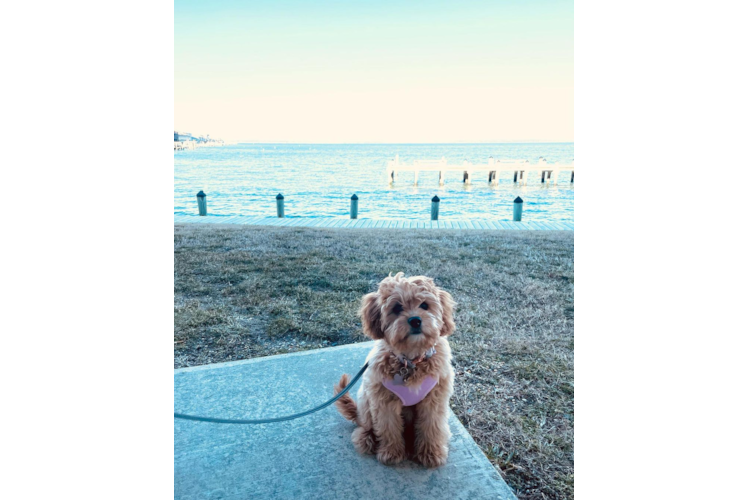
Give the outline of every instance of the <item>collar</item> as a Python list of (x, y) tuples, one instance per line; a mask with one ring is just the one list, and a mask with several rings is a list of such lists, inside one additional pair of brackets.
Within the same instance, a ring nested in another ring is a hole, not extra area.
[(394, 354), (401, 364), (401, 367), (398, 373), (402, 378), (403, 381), (407, 381), (416, 369), (416, 365), (431, 357), (436, 353), (435, 345), (424, 353), (413, 359), (408, 358), (402, 354)]
[(436, 349), (434, 344), (429, 350), (413, 359), (408, 358), (402, 354), (397, 354), (396, 356), (404, 366), (409, 367), (413, 364), (413, 367), (419, 363), (431, 357), (436, 353)]

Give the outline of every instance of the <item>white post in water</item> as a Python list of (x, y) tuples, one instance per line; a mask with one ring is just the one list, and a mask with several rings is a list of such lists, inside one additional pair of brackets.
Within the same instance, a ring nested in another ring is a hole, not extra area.
[(434, 221), (438, 220), (439, 208), (439, 206), (440, 200), (436, 194), (432, 199), (431, 210), (431, 220)]
[(354, 193), (351, 198), (350, 207), (350, 218), (353, 219), (357, 219), (358, 209), (358, 198), (356, 194)]
[(414, 173), (414, 186), (417, 186), (418, 184), (418, 174), (419, 174), (418, 170), (415, 170)]
[(519, 196), (514, 200), (513, 219), (515, 221), (521, 221), (523, 205), (523, 200)]
[(439, 184), (440, 186), (444, 185), (445, 181), (445, 173), (446, 173), (444, 169), (446, 167), (447, 161), (446, 163), (446, 158), (443, 156), (440, 161), (441, 167), (439, 171)]
[(277, 209), (277, 217), (280, 218), (284, 218), (284, 197), (283, 195), (279, 193), (276, 197)]
[(199, 213), (199, 216), (206, 216), (207, 214), (207, 206), (206, 197), (205, 193), (201, 190), (196, 196), (197, 196), (197, 200)]

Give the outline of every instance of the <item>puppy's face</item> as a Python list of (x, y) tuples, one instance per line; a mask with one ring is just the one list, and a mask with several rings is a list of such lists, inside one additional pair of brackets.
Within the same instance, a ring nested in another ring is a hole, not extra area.
[(360, 312), (364, 333), (374, 339), (384, 339), (396, 353), (403, 354), (411, 358), (419, 355), (434, 345), (438, 337), (451, 335), (454, 331), (453, 309), (454, 302), (450, 294), (437, 287), (431, 278), (420, 276), (405, 278), (401, 272), (396, 275), (385, 278), (379, 285), (378, 291), (364, 296)]

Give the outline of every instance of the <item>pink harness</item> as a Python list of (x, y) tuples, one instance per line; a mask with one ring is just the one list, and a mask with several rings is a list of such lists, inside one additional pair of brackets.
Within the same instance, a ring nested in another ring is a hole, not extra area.
[(384, 380), (383, 385), (400, 398), (404, 406), (412, 406), (417, 404), (422, 401), (437, 384), (438, 380), (430, 376), (426, 376), (419, 385), (409, 387), (405, 385), (404, 375), (409, 376), (415, 368), (417, 363), (429, 358), (437, 352), (434, 346), (425, 353), (415, 360), (410, 360), (402, 355), (397, 356), (404, 365), (399, 374), (395, 374), (393, 380)]
[(383, 385), (389, 390), (398, 396), (401, 400), (404, 406), (412, 406), (422, 401), (437, 384), (437, 380), (430, 376), (426, 376), (419, 385), (411, 387), (404, 385), (401, 374), (396, 374), (393, 380), (384, 380)]

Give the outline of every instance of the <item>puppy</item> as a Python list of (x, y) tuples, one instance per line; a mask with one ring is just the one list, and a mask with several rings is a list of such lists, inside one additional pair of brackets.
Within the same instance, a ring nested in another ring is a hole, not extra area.
[[(335, 403), (342, 416), (358, 424), (351, 437), (355, 447), (362, 454), (375, 454), (382, 464), (397, 464), (409, 456), (427, 467), (441, 466), (447, 462), (449, 440), (451, 436), (448, 424), (449, 400), (453, 391), (454, 372), (451, 363), (451, 351), (446, 338), (454, 332), (453, 310), (455, 303), (450, 294), (437, 287), (431, 278), (420, 276), (405, 278), (402, 272), (384, 279), (379, 285), (378, 291), (364, 295), (360, 312), (364, 334), (377, 341), (367, 358), (369, 367), (363, 376), (356, 403), (347, 393)], [(349, 376), (345, 373), (333, 390), (336, 395), (349, 383)]]

